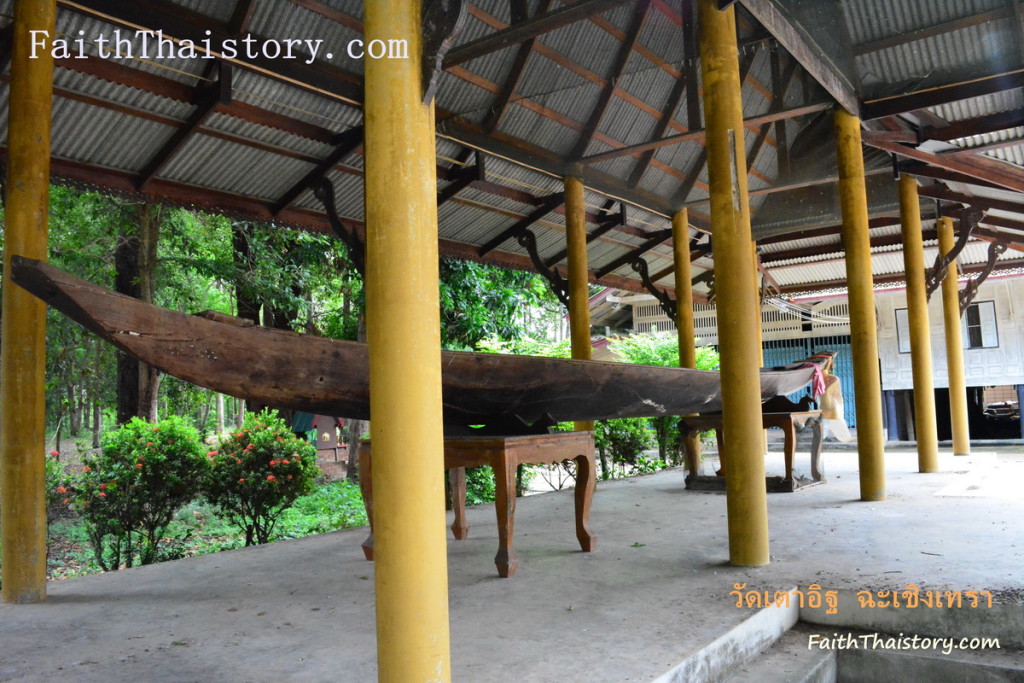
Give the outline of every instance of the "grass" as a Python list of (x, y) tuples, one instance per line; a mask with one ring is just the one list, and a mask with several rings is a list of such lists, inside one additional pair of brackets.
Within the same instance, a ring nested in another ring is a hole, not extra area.
[[(319, 484), (313, 492), (296, 500), (295, 504), (283, 512), (271, 540), (295, 538), (368, 524), (358, 485), (348, 480)], [(180, 509), (168, 531), (160, 559), (170, 560), (244, 547), (244, 534), (218, 513), (216, 508), (200, 499)], [(101, 572), (94, 559), (83, 522), (79, 517), (63, 516), (50, 522), (47, 570), (49, 580), (71, 578)]]

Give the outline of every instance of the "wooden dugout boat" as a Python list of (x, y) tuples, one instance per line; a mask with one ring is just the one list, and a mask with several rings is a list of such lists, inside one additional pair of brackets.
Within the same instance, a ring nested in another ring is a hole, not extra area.
[[(129, 354), (173, 376), (214, 391), (281, 408), (359, 419), (369, 419), (369, 348), (364, 344), (265, 328), (219, 313), (189, 315), (161, 308), (89, 283), (42, 262), (17, 256), (12, 258), (13, 281), (72, 319)], [(442, 357), (444, 420), (448, 434), (462, 434), (468, 425), (486, 425), (489, 433), (516, 434), (537, 432), (556, 422), (688, 414), (721, 410), (720, 376), (717, 372), (610, 362), (444, 351)], [(761, 401), (798, 390), (810, 382), (816, 367), (824, 368), (832, 359), (828, 354), (800, 363), (761, 372)]]

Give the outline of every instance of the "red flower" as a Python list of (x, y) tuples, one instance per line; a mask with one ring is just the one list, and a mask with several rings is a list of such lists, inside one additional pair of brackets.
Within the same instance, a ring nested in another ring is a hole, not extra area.
[(236, 438), (241, 438), (243, 435), (243, 433), (241, 432), (237, 432), (235, 435)]
[(153, 442), (147, 442), (146, 445), (147, 447), (152, 446), (153, 446)]
[(289, 479), (289, 480), (293, 478), (293, 475), (289, 474), (288, 476), (287, 474), (287, 479)]
[(236, 458), (236, 464), (240, 465), (242, 464), (242, 460), (238, 458)]
[(143, 468), (143, 464), (140, 462), (136, 464), (136, 468), (141, 469)]
[(266, 479), (268, 480), (266, 481), (272, 482), (276, 481), (276, 477), (273, 475), (268, 475)]
[(269, 462), (269, 466), (273, 467), (277, 465), (278, 464), (278, 460), (274, 459)]
[(64, 498), (63, 500), (63, 504), (67, 505), (70, 503), (70, 499), (68, 498)]
[(103, 490), (107, 488), (107, 484), (100, 484), (99, 488), (101, 489), (99, 490)]
[(63, 494), (67, 492), (66, 487), (62, 486), (60, 486), (57, 488), (57, 492), (61, 494)]
[(92, 467), (86, 466), (82, 468), (83, 473), (84, 472), (90, 472)]
[(59, 451), (55, 450), (51, 450), (50, 453), (50, 455), (54, 457), (58, 457), (59, 455)]
[(284, 465), (288, 465), (290, 464), (289, 460), (286, 459), (282, 461)]
[(237, 481), (240, 483), (244, 483), (246, 481), (245, 478), (241, 478)]
[(106, 493), (102, 492), (98, 493), (99, 497), (104, 498), (106, 497)]
[(207, 457), (212, 457), (217, 455), (218, 451), (214, 450), (212, 450), (207, 452)]
[(154, 426), (152, 429), (153, 432), (157, 432), (159, 429), (158, 427)]

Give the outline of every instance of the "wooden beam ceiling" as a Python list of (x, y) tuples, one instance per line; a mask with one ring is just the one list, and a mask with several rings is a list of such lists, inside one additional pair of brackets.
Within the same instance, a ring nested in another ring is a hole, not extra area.
[(512, 46), (609, 10), (624, 3), (628, 0), (581, 0), (581, 1), (535, 17), (521, 23), (482, 37), (451, 50), (443, 60), (443, 68), (447, 69), (471, 60)]
[(1006, 91), (1024, 87), (1024, 70), (977, 78), (973, 80), (952, 84), (939, 86), (911, 93), (865, 101), (860, 110), (861, 119), (865, 121), (902, 114), (957, 101)]

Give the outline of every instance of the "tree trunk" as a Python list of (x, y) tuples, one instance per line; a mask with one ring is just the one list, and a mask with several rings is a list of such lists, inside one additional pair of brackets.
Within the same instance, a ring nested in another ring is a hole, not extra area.
[(82, 402), (79, 387), (75, 385), (68, 386), (69, 409), (70, 413), (70, 436), (77, 437), (81, 431), (82, 413)]
[[(115, 279), (115, 291), (153, 304), (155, 271), (157, 260), (156, 253), (161, 217), (161, 207), (143, 204), (137, 208), (137, 220), (135, 226), (123, 226), (114, 254), (116, 274)], [(119, 352), (117, 368), (117, 422), (122, 425), (137, 416), (150, 421), (157, 420), (157, 400), (159, 385), (159, 372), (155, 369)]]
[(225, 408), (224, 395), (220, 393), (216, 393), (216, 428), (218, 436), (225, 431)]

